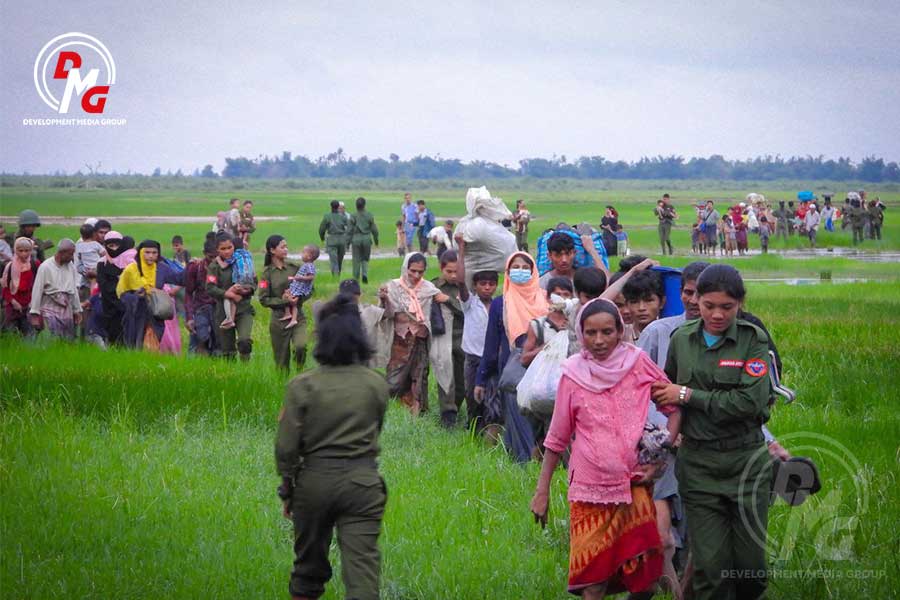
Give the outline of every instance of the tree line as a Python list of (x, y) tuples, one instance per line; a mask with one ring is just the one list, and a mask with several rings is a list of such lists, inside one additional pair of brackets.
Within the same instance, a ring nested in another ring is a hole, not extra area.
[[(334, 152), (312, 159), (286, 151), (279, 156), (260, 156), (254, 159), (243, 157), (227, 157), (221, 176), (228, 178), (292, 179), (357, 177), (375, 179), (463, 179), (472, 180), (526, 177), (535, 178), (670, 180), (707, 179), (744, 181), (777, 180), (813, 180), (885, 182), (900, 182), (900, 167), (896, 161), (886, 162), (883, 158), (869, 156), (856, 163), (845, 157), (828, 159), (821, 155), (789, 158), (768, 155), (745, 160), (729, 160), (720, 155), (687, 159), (677, 155), (648, 157), (632, 162), (607, 160), (604, 156), (583, 156), (571, 161), (564, 155), (551, 158), (529, 158), (520, 160), (517, 167), (485, 161), (464, 162), (458, 159), (419, 155), (404, 161), (394, 153), (388, 159), (363, 157), (351, 158), (340, 148)], [(220, 176), (210, 164), (193, 172), (196, 177), (214, 178)]]

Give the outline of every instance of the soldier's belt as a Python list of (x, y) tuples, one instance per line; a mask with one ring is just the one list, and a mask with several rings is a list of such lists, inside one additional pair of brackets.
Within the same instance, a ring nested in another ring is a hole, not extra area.
[(303, 468), (323, 469), (336, 469), (334, 470), (362, 467), (368, 467), (377, 468), (376, 456), (367, 456), (351, 458), (325, 458), (313, 456), (307, 456), (303, 458), (302, 465)]
[(694, 449), (715, 450), (727, 450), (740, 448), (757, 445), (763, 442), (764, 437), (760, 429), (755, 430), (738, 436), (728, 438), (712, 440), (699, 440), (684, 438), (683, 445), (688, 448)]

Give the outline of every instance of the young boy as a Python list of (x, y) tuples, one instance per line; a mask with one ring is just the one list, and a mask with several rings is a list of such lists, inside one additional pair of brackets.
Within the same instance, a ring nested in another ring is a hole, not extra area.
[(657, 319), (662, 308), (665, 303), (665, 293), (662, 279), (656, 271), (645, 270), (640, 272), (633, 274), (625, 284), (622, 291), (628, 311), (631, 315), (635, 341), (639, 337), (644, 328)]
[(620, 223), (617, 227), (616, 235), (617, 245), (617, 256), (623, 257), (627, 255), (628, 247), (628, 238), (627, 234), (624, 230), (623, 226)]
[(438, 397), (441, 410), (441, 424), (446, 428), (451, 428), (456, 425), (458, 413), (465, 397), (465, 375), (464, 371), (465, 355), (462, 346), (462, 339), (464, 332), (464, 313), (460, 302), (461, 290), (459, 275), (459, 259), (457, 251), (446, 249), (446, 245), (444, 251), (439, 253), (440, 269), (440, 276), (431, 281), (441, 292), (451, 298), (445, 305), (453, 315), (452, 330), (443, 335), (451, 334), (451, 355), (453, 375), (453, 389), (445, 390), (438, 384)]
[(404, 257), (406, 252), (407, 246), (407, 239), (406, 232), (404, 228), (403, 221), (396, 221), (396, 242), (398, 255), (400, 258)]
[[(248, 287), (255, 287), (255, 271), (251, 253), (243, 247), (240, 238), (234, 238), (234, 253), (232, 259), (234, 267), (232, 274), (232, 279), (234, 284)], [(235, 328), (236, 324), (235, 320), (237, 311), (237, 303), (225, 297), (224, 302), (224, 308), (226, 316), (225, 320), (220, 324), (220, 329), (230, 329)]]
[(768, 245), (771, 232), (766, 215), (759, 218), (759, 234), (762, 254), (768, 254)]
[(176, 235), (172, 237), (173, 260), (183, 267), (187, 266), (191, 259), (190, 253), (184, 246), (183, 237), (180, 235)]
[[(459, 247), (457, 265), (457, 281), (462, 282), (459, 286), (459, 296), (464, 316), (464, 324), (461, 347), (465, 356), (464, 373), (468, 428), (478, 419), (483, 420), (484, 410), (483, 404), (477, 401), (474, 394), (475, 378), (484, 350), (484, 342), (487, 330), (489, 308), (498, 285), (498, 272), (485, 270), (476, 272), (473, 276), (471, 293), (466, 284), (465, 261), (465, 241), (460, 233), (454, 237)], [(485, 423), (479, 423), (479, 430), (483, 427)]]
[(697, 254), (700, 246), (700, 232), (698, 223), (694, 223), (692, 226), (691, 235), (691, 250), (693, 254)]
[(256, 231), (254, 216), (252, 214), (253, 202), (250, 200), (245, 200), (242, 205), (242, 208), (239, 217), (238, 231), (241, 237), (242, 242), (245, 248), (249, 246), (250, 234)]
[(320, 249), (314, 243), (305, 246), (301, 255), (303, 263), (295, 276), (289, 278), (291, 282), (289, 289), (292, 299), (281, 320), (289, 321), (284, 328), (292, 328), (298, 325), (298, 312), (302, 304), (312, 295), (316, 273), (315, 262), (320, 253)]

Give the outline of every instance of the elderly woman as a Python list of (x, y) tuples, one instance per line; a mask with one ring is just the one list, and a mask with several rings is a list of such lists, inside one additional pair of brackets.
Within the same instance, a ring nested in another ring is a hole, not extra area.
[(615, 304), (602, 297), (586, 303), (576, 318), (576, 331), (582, 350), (564, 362), (551, 424), (545, 440), (546, 451), (531, 509), (537, 522), (546, 525), (552, 475), (565, 449), (571, 444), (569, 468), (570, 537), (569, 592), (592, 600), (623, 591), (638, 592), (650, 589), (662, 573), (663, 557), (650, 484), (662, 471), (663, 463), (639, 465), (638, 450), (651, 404), (651, 386), (658, 381), (667, 381), (664, 373), (644, 352), (623, 340), (624, 324)]
[(183, 286), (183, 272), (177, 272), (165, 262), (161, 262), (161, 246), (156, 240), (144, 240), (138, 245), (136, 260), (126, 266), (122, 272), (116, 287), (116, 292), (123, 305), (123, 339), (127, 347), (157, 351), (165, 329), (165, 321), (151, 315), (148, 297), (155, 290), (162, 291), (165, 284)]
[(3, 331), (17, 331), (24, 336), (32, 336), (33, 330), (28, 318), (28, 314), (32, 295), (32, 289), (37, 269), (40, 264), (33, 256), (33, 241), (25, 237), (21, 237), (15, 240), (13, 247), (14, 253), (11, 261), (7, 263), (0, 278), (0, 286), (2, 286), (2, 298), (4, 307), (2, 327)]
[(352, 296), (341, 294), (318, 312), (317, 344), (313, 354), (321, 367), (296, 377), (289, 383), (279, 422), (275, 453), (278, 472), (283, 479), (278, 491), (283, 503), (283, 512), (294, 524), (294, 567), (290, 581), (290, 592), (295, 599), (312, 599), (321, 597), (332, 572), (329, 562), (329, 547), (336, 527), (346, 597), (366, 600), (379, 598), (380, 553), (377, 543), (387, 498), (386, 487), (378, 471), (379, 439), (389, 397), (388, 386), (382, 376), (364, 365), (373, 355), (360, 318), (359, 308)]
[(382, 287), (379, 293), (385, 312), (385, 317), (393, 319), (394, 332), (387, 372), (387, 380), (390, 386), (392, 396), (397, 396), (414, 416), (428, 409), (428, 398), (429, 348), (431, 329), (431, 312), (432, 302), (445, 303), (450, 299), (430, 282), (424, 279), (427, 263), (422, 253), (413, 253), (406, 256), (401, 269), (401, 277), (390, 281)]
[(733, 598), (758, 598), (764, 596), (767, 587), (765, 554), (768, 503), (772, 468), (761, 427), (769, 418), (769, 403), (771, 391), (768, 336), (762, 329), (738, 317), (746, 293), (740, 274), (730, 265), (718, 264), (703, 269), (696, 284), (701, 319), (687, 323), (672, 333), (665, 370), (672, 382), (654, 384), (654, 398), (660, 407), (681, 406), (683, 417), (681, 432), (683, 438), (676, 465), (676, 473), (685, 510), (694, 569), (693, 590), (696, 599)]

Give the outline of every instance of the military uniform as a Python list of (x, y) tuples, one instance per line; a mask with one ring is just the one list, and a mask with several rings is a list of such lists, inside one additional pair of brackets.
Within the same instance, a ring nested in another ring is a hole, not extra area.
[(464, 315), (459, 299), (459, 288), (457, 284), (449, 283), (442, 276), (431, 280), (433, 284), (444, 294), (450, 298), (446, 305), (453, 315), (452, 338), (452, 358), (454, 390), (443, 391), (438, 385), (438, 392), (441, 415), (449, 413), (456, 414), (464, 401), (466, 393), (465, 386), (465, 363), (466, 357), (462, 347), (462, 340), (464, 325)]
[(277, 469), (284, 481), (278, 493), (290, 504), (293, 519), (295, 560), (290, 582), (290, 593), (294, 596), (319, 598), (333, 573), (329, 562), (329, 550), (335, 526), (341, 553), (342, 577), (348, 598), (366, 600), (379, 598), (380, 554), (377, 543), (387, 497), (386, 486), (377, 469), (378, 442), (389, 397), (388, 386), (383, 376), (361, 365), (323, 367), (296, 377), (289, 383), (279, 423), (275, 452)]
[(297, 308), (297, 326), (286, 329), (287, 321), (281, 321), (289, 302), (282, 297), (290, 285), (289, 277), (296, 275), (301, 265), (287, 260), (283, 269), (270, 264), (264, 268), (259, 285), (259, 299), (262, 306), (271, 309), (269, 330), (276, 366), (286, 370), (290, 370), (291, 348), (294, 347), (296, 367), (302, 370), (306, 360), (307, 330), (306, 318), (302, 310), (302, 301)]
[(337, 212), (325, 214), (319, 228), (319, 234), (320, 238), (326, 245), (327, 252), (329, 256), (330, 268), (332, 275), (340, 276), (343, 260), (347, 246), (348, 223), (344, 216)]
[(694, 566), (694, 593), (697, 600), (727, 598), (758, 598), (764, 594), (767, 585), (765, 551), (768, 505), (772, 466), (760, 427), (768, 420), (771, 391), (769, 376), (768, 337), (761, 328), (738, 318), (711, 347), (707, 347), (702, 328), (702, 320), (686, 322), (671, 337), (665, 372), (672, 381), (691, 390), (687, 403), (682, 406), (683, 418), (681, 432), (684, 440), (677, 455), (676, 472), (684, 505)]
[(662, 254), (664, 255), (668, 252), (669, 256), (673, 254), (673, 248), (671, 242), (671, 231), (675, 215), (674, 211), (669, 205), (664, 205), (662, 208), (658, 207), (655, 210), (656, 215), (659, 220), (658, 231)]
[(364, 210), (358, 212), (350, 217), (349, 233), (351, 237), (353, 272), (354, 279), (358, 280), (362, 277), (363, 282), (367, 283), (368, 267), (371, 255), (371, 249), (374, 238), (374, 244), (378, 246), (378, 230), (372, 214)]
[(776, 241), (780, 236), (786, 243), (788, 235), (790, 219), (791, 216), (786, 208), (780, 207), (772, 212), (776, 220), (775, 233)]
[(853, 234), (853, 244), (856, 245), (864, 241), (865, 209), (859, 206), (851, 206), (849, 216)]
[(883, 210), (879, 205), (869, 206), (868, 210), (870, 226), (870, 238), (872, 239), (881, 240), (881, 230), (884, 218)]
[(216, 305), (214, 315), (216, 330), (216, 337), (220, 344), (222, 355), (228, 358), (233, 358), (236, 353), (240, 354), (242, 360), (248, 360), (252, 351), (252, 329), (255, 312), (251, 303), (253, 291), (256, 289), (256, 285), (251, 286), (251, 293), (243, 297), (236, 305), (235, 327), (230, 329), (222, 329), (220, 323), (225, 320), (226, 315), (224, 307), (225, 293), (233, 284), (233, 266), (221, 267), (218, 261), (214, 260), (207, 267), (207, 274), (205, 285), (207, 293), (216, 300)]

